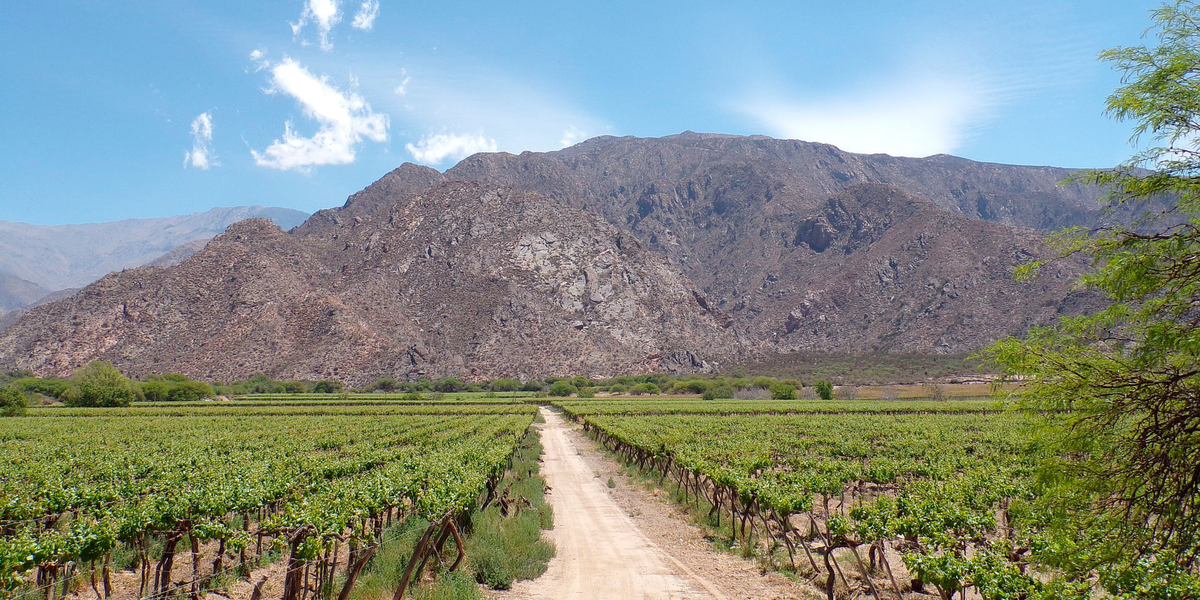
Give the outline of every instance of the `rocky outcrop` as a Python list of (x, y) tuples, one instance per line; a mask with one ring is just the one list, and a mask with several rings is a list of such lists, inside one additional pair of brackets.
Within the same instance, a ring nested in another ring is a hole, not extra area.
[(645, 370), (702, 371), (733, 363), (792, 353), (962, 353), (1055, 318), (1097, 306), (1097, 299), (1072, 291), (1071, 284), (1084, 265), (1064, 260), (1051, 265), (1030, 285), (1012, 279), (1013, 267), (1048, 254), (1039, 232), (1062, 225), (1100, 223), (1103, 203), (1095, 190), (1059, 182), (1071, 173), (1061, 169), (984, 164), (943, 156), (915, 159), (847, 154), (831, 146), (784, 140), (689, 133), (660, 139), (600, 138), (554, 153), (476, 154), (445, 173), (405, 164), (350, 198), (343, 207), (321, 211), (288, 234), (264, 220), (241, 222), (178, 265), (114, 273), (65, 300), (31, 309), (0, 338), (0, 368), (30, 368), (44, 374), (64, 374), (93, 358), (107, 359), (136, 374), (174, 370), (205, 379), (239, 379), (259, 373), (288, 378), (337, 378), (356, 383), (380, 377), (607, 375)]
[(360, 217), (329, 224), (320, 235), (289, 235), (263, 219), (240, 222), (183, 263), (173, 267), (137, 269), (112, 274), (67, 300), (34, 309), (0, 338), (0, 364), (63, 375), (94, 357), (110, 360), (133, 373), (176, 371), (208, 379), (235, 379), (261, 372), (281, 378), (338, 378), (358, 383), (382, 376), (433, 377), (448, 375), (484, 377), (580, 373), (602, 375), (644, 370), (706, 370), (742, 355), (734, 336), (696, 300), (692, 284), (660, 256), (597, 217), (530, 192), (485, 185), (456, 183), (436, 186)]

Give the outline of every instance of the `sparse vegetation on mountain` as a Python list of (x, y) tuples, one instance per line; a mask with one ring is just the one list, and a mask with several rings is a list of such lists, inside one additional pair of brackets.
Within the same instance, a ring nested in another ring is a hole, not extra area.
[[(688, 133), (662, 139), (601, 138), (558, 153), (475, 156), (446, 173), (406, 164), (352, 197), (343, 208), (323, 211), (287, 234), (263, 219), (240, 222), (181, 264), (152, 272), (135, 269), (111, 275), (73, 297), (29, 310), (0, 337), (0, 368), (34, 368), (42, 375), (63, 375), (92, 359), (111, 360), (132, 373), (177, 371), (198, 379), (230, 381), (264, 373), (276, 380), (340, 380), (355, 389), (387, 376), (398, 380), (556, 376), (646, 372), (710, 372), (744, 363), (753, 372), (829, 379), (790, 372), (815, 348), (846, 354), (893, 352), (960, 354), (1094, 304), (1067, 286), (1081, 266), (1068, 261), (1048, 267), (1057, 275), (1025, 289), (1008, 276), (1016, 263), (1049, 256), (1038, 233), (1010, 226), (1044, 213), (1094, 223), (1095, 190), (1054, 187), (1067, 171), (975, 163), (942, 157), (884, 162), (811, 143)], [(914, 373), (913, 381), (946, 374)]]

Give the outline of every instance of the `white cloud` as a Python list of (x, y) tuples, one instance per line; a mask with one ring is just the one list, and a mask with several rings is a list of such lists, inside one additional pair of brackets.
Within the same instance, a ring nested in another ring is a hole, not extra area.
[(416, 162), (429, 165), (438, 165), (448, 158), (452, 158), (456, 161), (479, 152), (494, 152), (498, 149), (496, 141), (481, 134), (472, 135), (450, 134), (426, 135), (414, 145), (410, 143), (406, 144), (406, 148)]
[(211, 147), (213, 136), (213, 121), (210, 113), (206, 112), (197, 116), (191, 123), (191, 132), (193, 139), (193, 147), (191, 151), (185, 153), (184, 167), (191, 166), (205, 171), (212, 166), (219, 166)]
[(739, 110), (760, 122), (774, 136), (833, 144), (846, 151), (920, 157), (941, 153), (950, 153), (961, 147), (975, 126), (987, 117), (991, 107), (987, 93), (966, 83), (932, 78), (916, 78), (852, 91), (841, 96), (799, 101), (782, 99), (773, 94), (741, 103)]
[(364, 139), (377, 142), (388, 141), (389, 115), (374, 112), (366, 101), (356, 93), (342, 91), (332, 85), (327, 77), (318, 77), (290, 58), (285, 58), (282, 62), (271, 67), (271, 86), (266, 93), (282, 93), (293, 97), (299, 105), (304, 115), (318, 122), (320, 127), (312, 137), (304, 137), (296, 133), (291, 122), (286, 122), (282, 140), (277, 140), (262, 152), (251, 150), (256, 163), (261, 166), (285, 170), (306, 170), (313, 166), (354, 163), (357, 147)]
[(402, 79), (395, 89), (394, 92), (396, 95), (403, 96), (407, 94), (407, 87), (410, 81), (411, 81), (411, 77), (407, 75), (407, 71), (405, 69), (401, 69), (401, 75)]
[(365, 0), (361, 5), (354, 18), (352, 23), (352, 27), (366, 31), (371, 31), (374, 22), (378, 15), (380, 6), (378, 0)]
[(460, 63), (451, 61), (412, 62), (399, 76), (391, 65), (367, 65), (356, 69), (362, 78), (362, 84), (381, 107), (386, 106), (394, 121), (393, 129), (398, 137), (412, 132), (410, 141), (416, 144), (423, 133), (485, 133), (487, 139), (495, 140), (495, 149), (512, 152), (557, 150), (563, 147), (564, 136), (573, 128), (590, 136), (612, 131), (610, 127), (572, 99), (556, 91), (552, 85), (534, 81), (523, 81), (507, 73), (490, 70), (475, 63)]
[(342, 15), (339, 4), (341, 0), (305, 0), (304, 9), (298, 21), (290, 24), (294, 35), (299, 35), (304, 26), (311, 22), (316, 24), (321, 48), (326, 51), (332, 50), (332, 45), (328, 39), (330, 31), (341, 21)]
[(562, 147), (572, 146), (582, 141), (587, 138), (586, 134), (573, 125), (570, 125), (563, 133), (563, 135), (559, 142)]

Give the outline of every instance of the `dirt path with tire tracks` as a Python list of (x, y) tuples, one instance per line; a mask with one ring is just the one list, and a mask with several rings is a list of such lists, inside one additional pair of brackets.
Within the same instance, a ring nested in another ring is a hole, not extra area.
[(623, 478), (610, 489), (607, 484), (610, 478), (619, 478), (617, 465), (597, 451), (597, 446), (558, 414), (542, 408), (546, 423), (541, 426), (541, 442), (544, 448), (542, 472), (552, 490), (548, 497), (554, 509), (554, 529), (548, 533), (558, 552), (541, 578), (516, 584), (510, 592), (494, 594), (498, 598), (538, 600), (595, 599), (664, 599), (727, 600), (746, 598), (807, 598), (800, 588), (776, 575), (764, 576), (753, 563), (709, 549), (698, 530), (673, 513), (673, 509), (644, 489), (632, 486)]

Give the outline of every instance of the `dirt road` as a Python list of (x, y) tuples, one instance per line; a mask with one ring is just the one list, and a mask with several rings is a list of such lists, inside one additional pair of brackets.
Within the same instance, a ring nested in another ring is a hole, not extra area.
[(516, 597), (535, 599), (696, 599), (725, 600), (725, 596), (704, 581), (690, 574), (648, 539), (606, 491), (606, 479), (597, 477), (577, 448), (568, 425), (558, 414), (542, 409), (546, 421), (540, 437), (545, 450), (542, 473), (553, 490), (549, 497), (553, 506), (555, 527), (550, 534), (558, 550), (546, 573), (538, 579), (518, 584), (511, 594)]

